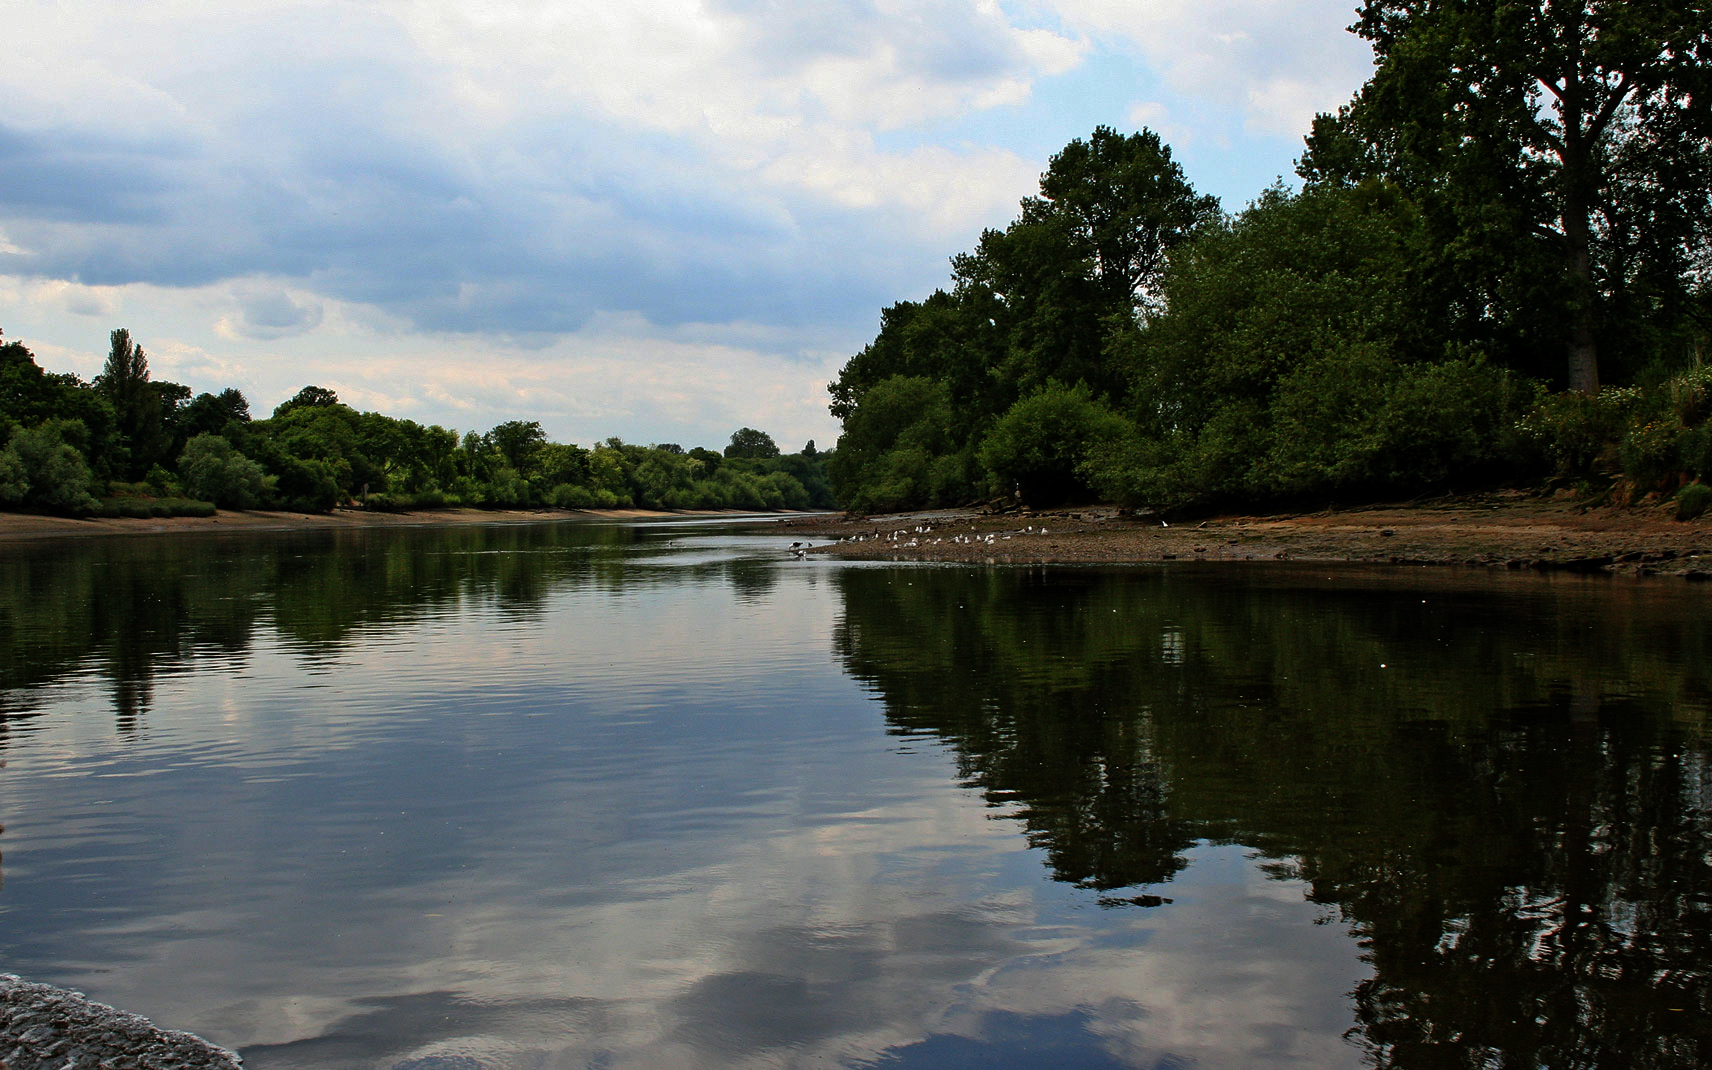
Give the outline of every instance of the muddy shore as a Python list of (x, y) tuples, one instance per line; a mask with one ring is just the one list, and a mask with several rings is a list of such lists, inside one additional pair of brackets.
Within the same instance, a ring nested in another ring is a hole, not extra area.
[[(945, 510), (865, 517), (836, 514), (785, 515), (767, 521), (765, 531), (812, 544), (808, 553), (863, 559), (1011, 564), (1156, 562), (1177, 560), (1342, 562), (1571, 571), (1712, 578), (1712, 513), (1689, 522), (1678, 521), (1670, 503), (1589, 508), (1575, 500), (1511, 492), (1270, 516), (1230, 514), (1176, 524), (1106, 506), (1038, 511)], [(685, 517), (754, 516), (742, 513), (694, 512), (443, 509), (399, 514), (342, 509), (326, 514), (254, 511), (224, 512), (210, 518), (80, 519), (0, 512), (0, 542), (71, 537), (320, 530)]]
[(688, 511), (663, 512), (638, 509), (594, 510), (488, 510), (459, 508), (390, 513), (342, 509), (323, 514), (270, 511), (223, 511), (212, 517), (132, 518), (73, 518), (0, 512), (0, 543), (10, 540), (123, 535), (165, 535), (204, 532), (225, 533), (300, 530), (346, 530), (383, 527), (528, 524), (560, 521), (694, 517), (750, 517), (752, 512)]
[(825, 516), (788, 521), (772, 529), (813, 545), (808, 552), (864, 559), (1020, 564), (1191, 561), (1296, 561), (1456, 566), (1712, 578), (1712, 515), (1688, 522), (1675, 520), (1671, 504), (1589, 508), (1568, 499), (1505, 493), (1284, 515), (1224, 515), (1174, 524), (1108, 507), (998, 513), (947, 511), (858, 518)]

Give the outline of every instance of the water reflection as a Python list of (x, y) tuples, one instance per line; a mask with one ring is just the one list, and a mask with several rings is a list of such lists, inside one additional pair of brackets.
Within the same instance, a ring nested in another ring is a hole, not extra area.
[(70, 544), (0, 555), (0, 806), (9, 841), (0, 934), (5, 965), (242, 1047), (252, 1068), (826, 1065), (1696, 1066), (1707, 1061), (1712, 920), (1707, 729), (1712, 612), (1692, 587), (1590, 579), (1284, 569), (1016, 570), (838, 565), (793, 560), (777, 538), (674, 526), (538, 526)]
[(1182, 871), (1187, 847), (1203, 838), (1261, 848), (1277, 877), (1298, 879), (1360, 934), (1375, 974), (1353, 992), (1362, 1041), (1380, 1065), (1687, 1066), (1705, 1063), (1712, 1019), (1712, 876), (1706, 726), (1712, 609), (1681, 588), (1572, 579), (1528, 584), (1404, 572), (1325, 575), (1302, 570), (1185, 570), (1124, 574), (963, 570), (849, 571), (837, 576), (847, 609), (837, 646), (850, 671), (884, 696), (894, 731), (950, 741), (966, 781), (1023, 822), (1057, 878), (1107, 892), (1102, 902), (1121, 903)]

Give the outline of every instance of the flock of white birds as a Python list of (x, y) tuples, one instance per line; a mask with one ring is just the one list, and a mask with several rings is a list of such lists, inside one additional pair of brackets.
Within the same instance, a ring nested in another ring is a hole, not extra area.
[[(924, 537), (933, 534), (934, 528), (930, 525), (919, 525), (911, 529), (902, 529), (886, 532), (880, 530), (839, 538), (838, 543), (888, 542), (899, 548), (910, 548), (937, 545), (948, 541), (953, 544), (978, 545), (993, 545), (998, 541), (1006, 541), (1018, 536), (1048, 535), (1048, 528), (1029, 525), (1020, 530), (1005, 532), (978, 533), (972, 524), (969, 529), (972, 534), (958, 533), (929, 539)], [(788, 549), (799, 559), (804, 558), (813, 544), (806, 542), (793, 542)]]

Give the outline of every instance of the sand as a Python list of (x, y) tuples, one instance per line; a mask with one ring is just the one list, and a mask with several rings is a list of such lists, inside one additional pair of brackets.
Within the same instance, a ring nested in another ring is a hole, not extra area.
[(1176, 524), (1107, 507), (997, 513), (955, 510), (876, 517), (825, 517), (786, 522), (773, 530), (814, 544), (809, 553), (868, 559), (976, 562), (993, 564), (1130, 563), (1177, 561), (1273, 561), (1342, 562), (1671, 575), (1692, 579), (1712, 578), (1712, 514), (1690, 522), (1677, 521), (1671, 504), (1589, 508), (1567, 498), (1501, 492), (1431, 501), (1276, 515), (1227, 514)]

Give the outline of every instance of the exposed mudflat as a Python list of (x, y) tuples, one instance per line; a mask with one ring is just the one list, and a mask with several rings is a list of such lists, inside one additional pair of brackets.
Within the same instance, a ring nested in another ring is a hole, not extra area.
[(188, 1033), (161, 1030), (144, 1018), (93, 1001), (76, 992), (23, 980), (13, 975), (0, 975), (0, 1065), (7, 1070), (85, 1070), (235, 1070), (242, 1065), (238, 1056)]
[(1712, 578), (1712, 513), (1690, 522), (1675, 520), (1673, 504), (1588, 508), (1572, 500), (1501, 491), (1495, 494), (1284, 515), (1223, 515), (1176, 524), (1107, 507), (998, 513), (952, 510), (870, 517), (827, 516), (786, 522), (770, 529), (814, 544), (809, 552), (857, 558), (1014, 564), (1069, 563), (1135, 563), (1180, 560), (1349, 562), (1597, 572)]

